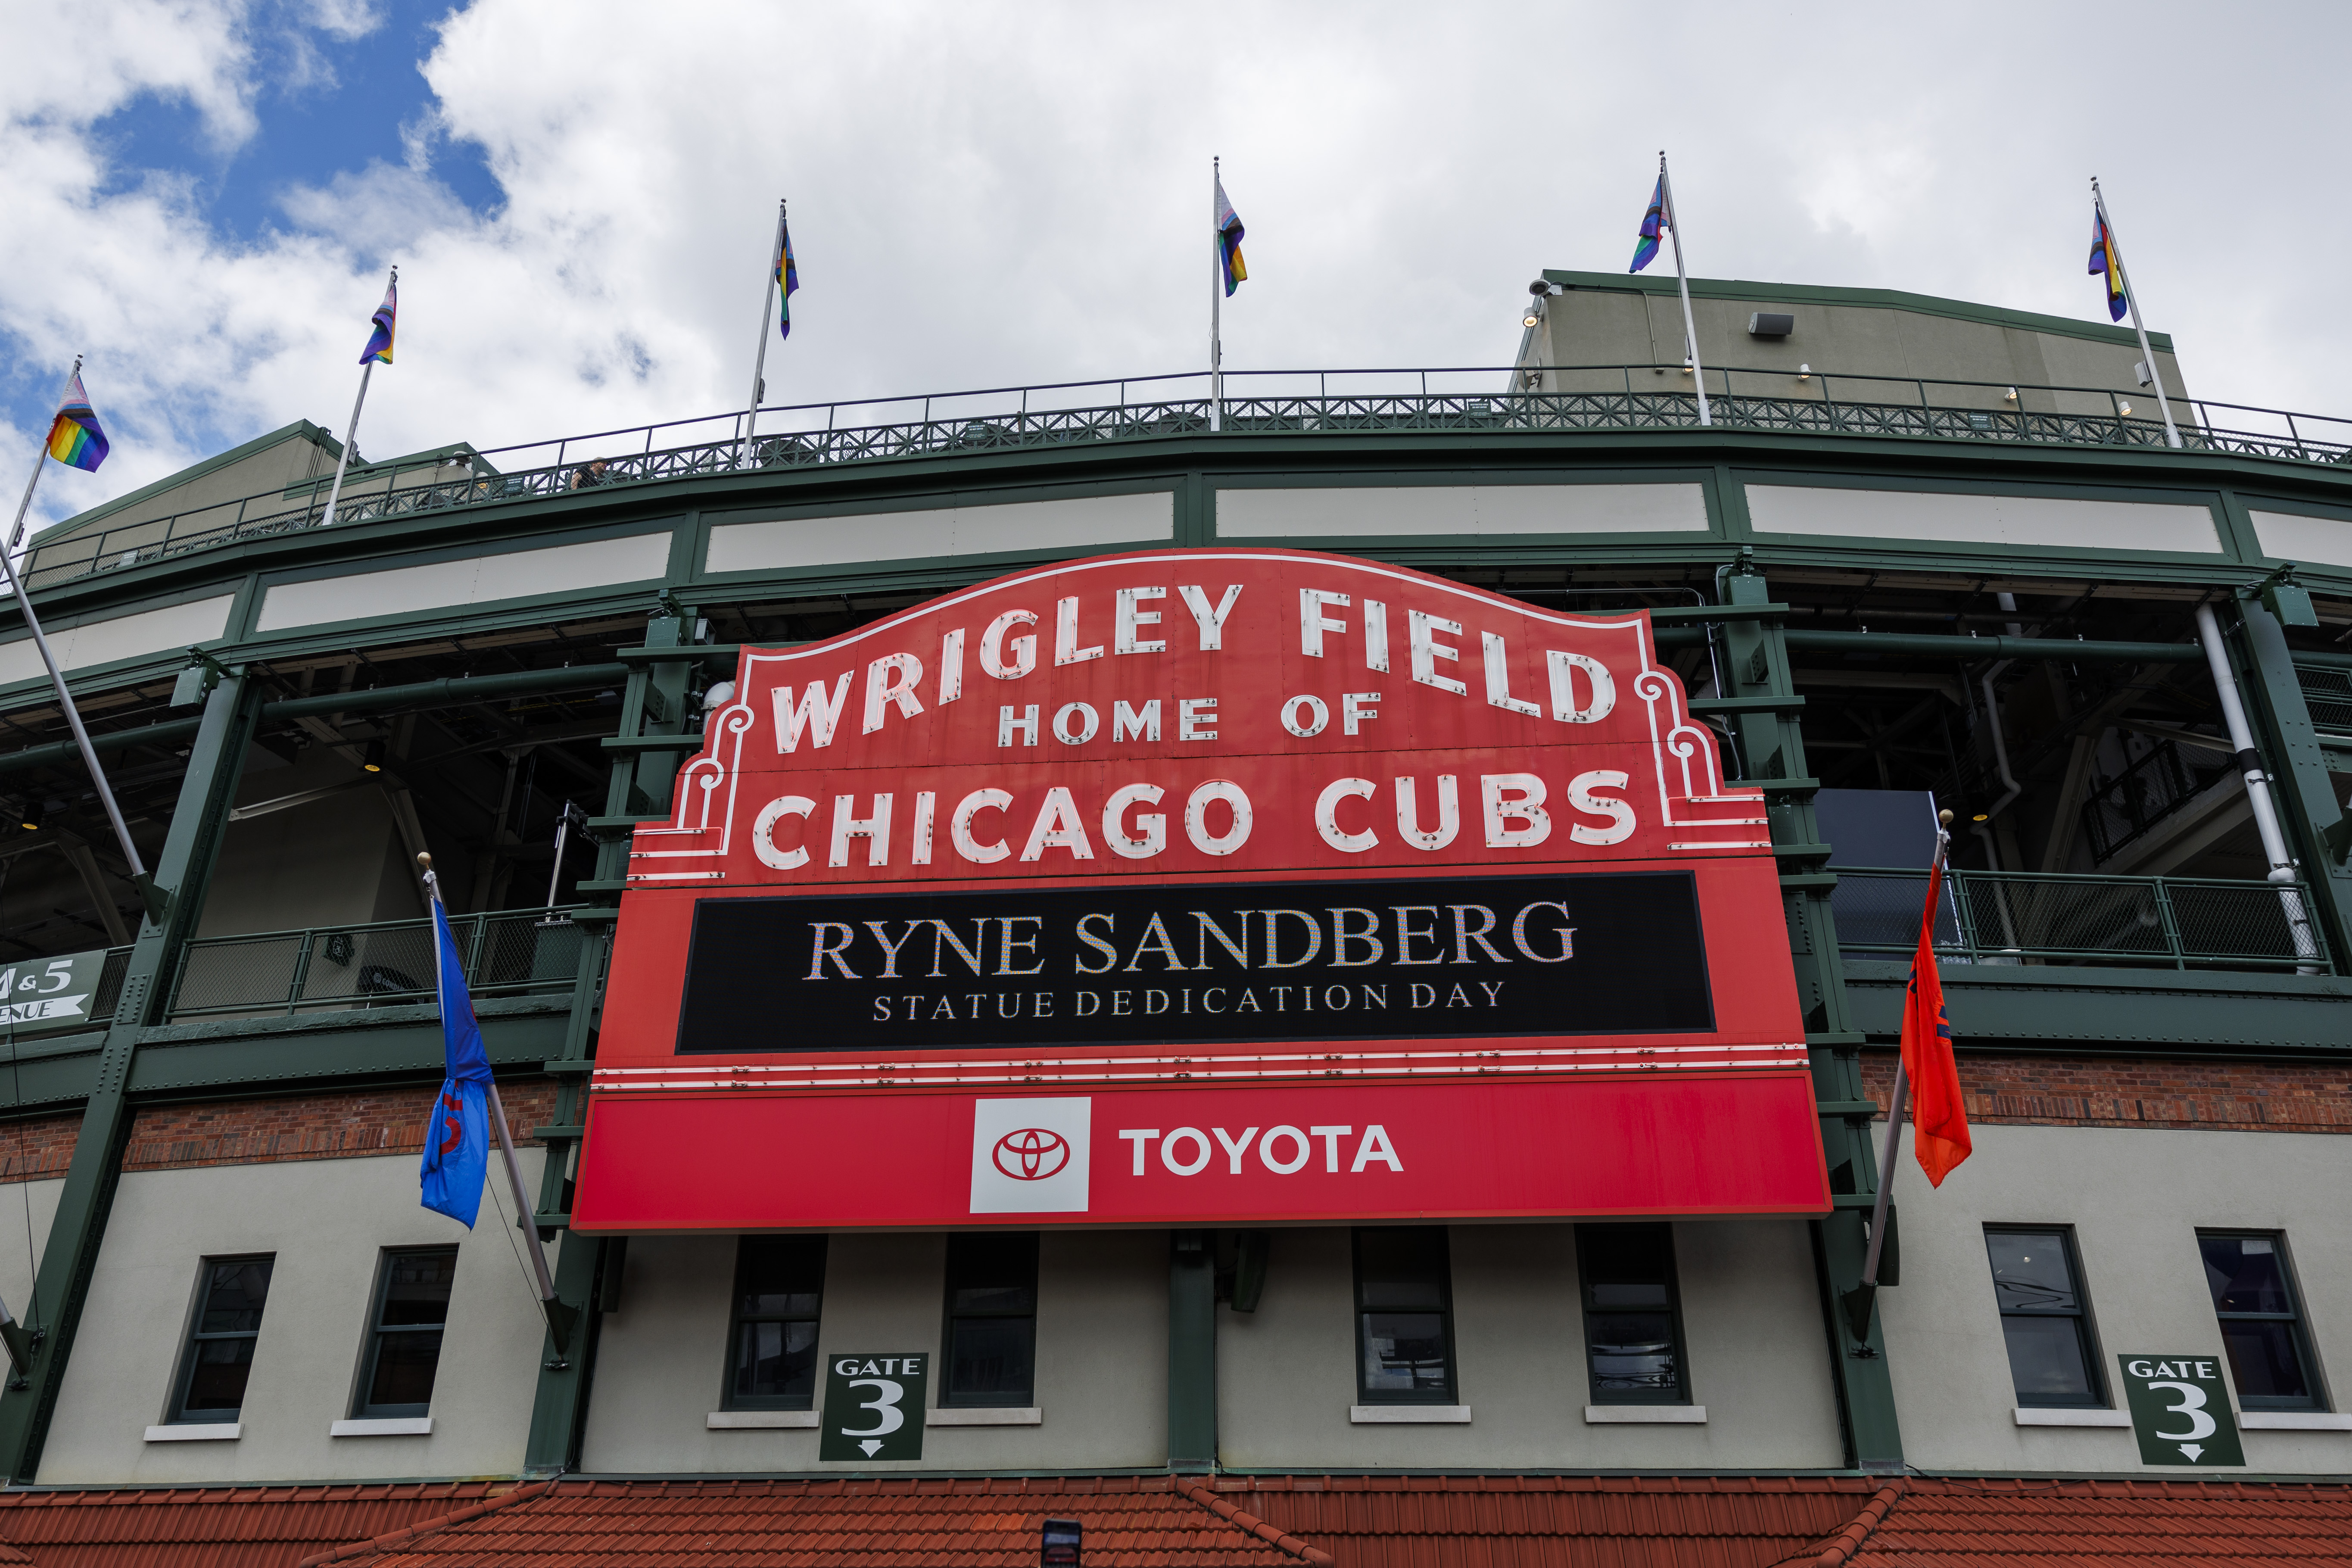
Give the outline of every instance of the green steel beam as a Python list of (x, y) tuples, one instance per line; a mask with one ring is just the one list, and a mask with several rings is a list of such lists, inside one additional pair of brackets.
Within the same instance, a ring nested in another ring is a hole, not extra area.
[(210, 694), (153, 877), (170, 894), (162, 918), (146, 917), (133, 945), (115, 1015), (108, 1029), (52, 1226), (23, 1321), (40, 1339), (30, 1365), (0, 1398), (0, 1465), (16, 1485), (34, 1481), (104, 1235), (131, 1121), (129, 1089), (140, 1036), (165, 1007), (178, 954), (194, 928), (221, 843), (227, 810), (257, 718), (257, 691), (241, 671), (222, 681)]
[(325, 716), (339, 713), (378, 713), (400, 709), (452, 707), (499, 699), (619, 685), (630, 673), (627, 666), (613, 663), (512, 672), (491, 676), (457, 678), (276, 700), (265, 705), (261, 717), (269, 721)]
[[(526, 1448), (525, 1467), (535, 1475), (577, 1469), (588, 1412), (601, 1321), (599, 1279), (607, 1263), (618, 1268), (622, 1254), (604, 1241), (562, 1229), (553, 1267), (558, 1299), (578, 1313), (573, 1343), (559, 1352), (551, 1335), (544, 1340)], [(625, 679), (618, 735), (632, 738), (647, 731), (674, 734), (683, 730), (693, 656), (669, 661), (634, 660), (621, 668)], [(591, 1026), (609, 962), (613, 924), (583, 917), (582, 950), (560, 1061), (593, 1061), (595, 1040)], [(624, 757), (615, 758), (607, 795), (608, 816), (666, 809), (676, 768), (674, 759), (658, 756)], [(544, 1235), (569, 1223), (577, 1142), (567, 1138), (548, 1144), (533, 1219)], [(646, 647), (683, 650), (697, 614), (689, 607), (679, 614), (656, 614), (646, 626)], [(562, 1075), (551, 1126), (585, 1126), (588, 1079), (581, 1074)], [(598, 846), (597, 878), (618, 881), (625, 874), (630, 840), (626, 835)]]
[(1168, 1466), (1173, 1471), (1194, 1473), (1213, 1472), (1217, 1467), (1217, 1320), (1214, 1298), (1214, 1258), (1211, 1233), (1198, 1230), (1171, 1231), (1167, 1422)]
[(2319, 916), (2338, 967), (2352, 973), (2352, 869), (2336, 860), (2326, 837), (2347, 816), (2347, 804), (2336, 795), (2326, 750), (2321, 746), (2282, 626), (2258, 597), (2247, 594), (2233, 600), (2240, 624), (2228, 641), (2242, 685), (2251, 698), (2249, 716), (2273, 785), (2274, 805), (2305, 881), (2313, 890)]
[[(275, 721), (342, 713), (375, 713), (410, 708), (449, 707), (505, 698), (620, 685), (631, 671), (623, 664), (597, 664), (480, 677), (458, 678), (273, 701), (263, 706), (261, 718)], [(93, 747), (102, 754), (139, 746), (174, 743), (198, 733), (201, 719), (166, 721), (143, 727), (92, 735)], [(74, 762), (79, 755), (72, 742), (41, 744), (0, 755), (0, 775)]]
[[(1789, 649), (1901, 657), (1948, 658), (1963, 661), (2002, 659), (2061, 659), (2082, 662), (2165, 663), (2200, 663), (2204, 656), (2199, 644), (2075, 640), (1999, 636), (1974, 637), (1937, 635), (1867, 633), (1790, 628), (1781, 634)], [(1657, 629), (1654, 639), (1660, 648), (1704, 646), (1707, 635), (1702, 627), (1671, 626)]]
[[(1902, 1471), (1903, 1450), (1883, 1336), (1874, 1303), (1866, 1335), (1857, 1337), (1839, 1302), (1859, 1281), (1867, 1242), (1860, 1215), (1842, 1207), (1812, 1226), (1823, 1310), (1832, 1349), (1834, 1383), (1850, 1466), (1874, 1471)], [(1818, 1101), (1832, 1107), (1864, 1100), (1860, 1065), (1861, 1036), (1849, 1013), (1830, 895), (1819, 876), (1800, 874), (1783, 891), (1783, 910)], [(1746, 777), (1766, 783), (1767, 810), (1774, 846), (1801, 852), (1822, 843), (1811, 790), (1773, 791), (1769, 780), (1804, 777), (1808, 772), (1799, 713), (1783, 700), (1760, 703), (1730, 715)], [(1721, 627), (1726, 650), (1722, 665), (1736, 698), (1787, 700), (1795, 695), (1789, 649), (1796, 636), (1767, 621), (1735, 620)], [(1842, 1199), (1875, 1193), (1876, 1173), (1866, 1123), (1829, 1110), (1820, 1120), (1825, 1159)], [(1723, 577), (1724, 596), (1734, 606), (1771, 603), (1766, 579), (1741, 572)]]

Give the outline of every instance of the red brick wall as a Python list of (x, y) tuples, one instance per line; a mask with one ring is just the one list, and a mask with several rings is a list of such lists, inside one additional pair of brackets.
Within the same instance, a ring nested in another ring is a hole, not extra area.
[[(420, 1152), (436, 1088), (414, 1086), (143, 1109), (135, 1113), (122, 1170), (135, 1172), (219, 1165)], [(61, 1176), (69, 1162), (81, 1117), (77, 1113), (0, 1128), (0, 1184)], [(501, 1084), (500, 1092), (516, 1144), (529, 1147), (530, 1129), (552, 1120), (556, 1087), (552, 1079), (538, 1079)]]
[[(1969, 1118), (1983, 1124), (2095, 1126), (2303, 1132), (2352, 1132), (2352, 1073), (2343, 1068), (2256, 1062), (2179, 1061), (2137, 1058), (2069, 1058), (1968, 1052), (1958, 1058)], [(1864, 1052), (1864, 1091), (1884, 1108), (1891, 1092), (1896, 1054), (1889, 1049)]]
[(33, 1119), (0, 1127), (0, 1184), (62, 1177), (69, 1163), (82, 1116), (76, 1111), (60, 1115)]

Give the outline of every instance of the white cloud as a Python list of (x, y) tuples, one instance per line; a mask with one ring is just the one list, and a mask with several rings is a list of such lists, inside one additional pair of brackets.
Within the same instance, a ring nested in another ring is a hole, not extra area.
[[(2331, 406), (2352, 331), (2310, 305), (2348, 238), (2328, 72), (2352, 29), (2333, 8), (2271, 12), (2263, 28), (2215, 33), (2185, 4), (2144, 6), (2126, 35), (2095, 10), (1982, 13), (1970, 31), (1938, 14), (1861, 6), (1623, 8), (1337, 4), (1179, 12), (1072, 5), (700, 5), (693, 27), (644, 5), (482, 0), (450, 16), (424, 70), (436, 103), (404, 131), (404, 156), (289, 193), (289, 229), (247, 243), (215, 233), (172, 179), (118, 184), (92, 124), (138, 91), (181, 95), (224, 143), (255, 133), (252, 19), (229, 5), (126, 3), (25, 16), (36, 36), (0, 63), (0, 326), (37, 366), (83, 349), (119, 453), (101, 476), (46, 480), (54, 515), (154, 478), (222, 443), (300, 416), (340, 425), (385, 260), (403, 266), (399, 362), (375, 378), (362, 443), (376, 455), (469, 438), (485, 445), (723, 409), (742, 396), (775, 198), (789, 193), (803, 281), (792, 342), (767, 362), (774, 402), (1193, 369), (1206, 358), (1208, 158), (1223, 153), (1254, 276), (1225, 314), (1228, 367), (1497, 363), (1512, 351), (1523, 284), (1538, 268), (1622, 268), (1661, 141), (1671, 144), (1696, 270), (1705, 275), (1896, 288), (2100, 320), (2084, 262), (2089, 173), (2105, 174), (2154, 326), (2176, 333), (2195, 387), (2258, 402)], [(434, 172), (477, 146), (504, 198), (488, 215), (467, 211)], [(313, 5), (320, 30), (349, 37), (381, 23), (372, 5)]]

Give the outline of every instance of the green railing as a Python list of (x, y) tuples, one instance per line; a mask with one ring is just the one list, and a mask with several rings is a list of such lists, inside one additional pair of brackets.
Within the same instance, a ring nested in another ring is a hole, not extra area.
[[(434, 924), (421, 919), (198, 939), (184, 948), (168, 1016), (172, 1021), (218, 1015), (253, 1016), (409, 1005), (435, 1000)], [(581, 935), (563, 910), (534, 909), (452, 917), (452, 931), (473, 996), (569, 994), (576, 977)]]
[[(740, 412), (366, 468), (348, 484), (337, 505), (337, 526), (475, 506), (558, 497), (604, 486), (988, 450), (1085, 446), (1112, 440), (1344, 433), (1620, 431), (1696, 427), (1699, 417), (1694, 384), (1678, 364), (1228, 373), (1223, 404), (1212, 405), (1202, 374), (1179, 374), (762, 408), (756, 438), (746, 440)], [(2151, 395), (2101, 388), (1708, 367), (1711, 422), (1723, 429), (1807, 435), (2161, 449), (2168, 443)], [(326, 479), (41, 544), (25, 574), (32, 587), (322, 526)], [(2196, 449), (2333, 465), (2352, 462), (2352, 420), (2185, 398), (2174, 406), (2185, 445)]]
[[(1993, 873), (1956, 869), (1948, 873), (1937, 921), (1934, 946), (1946, 958), (1971, 963), (2336, 972), (2303, 884), (2200, 879)], [(1925, 870), (1834, 867), (1833, 910), (1841, 952), (1854, 957), (1908, 958), (1917, 942), (1927, 879)]]

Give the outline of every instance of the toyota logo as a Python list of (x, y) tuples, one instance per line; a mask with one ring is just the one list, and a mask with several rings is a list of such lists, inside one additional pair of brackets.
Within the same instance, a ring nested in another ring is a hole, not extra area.
[(992, 1161), (998, 1170), (1007, 1176), (1019, 1181), (1037, 1181), (1055, 1175), (1067, 1165), (1071, 1152), (1069, 1142), (1060, 1134), (1045, 1129), (1027, 1128), (1007, 1133), (997, 1141), (992, 1151)]

